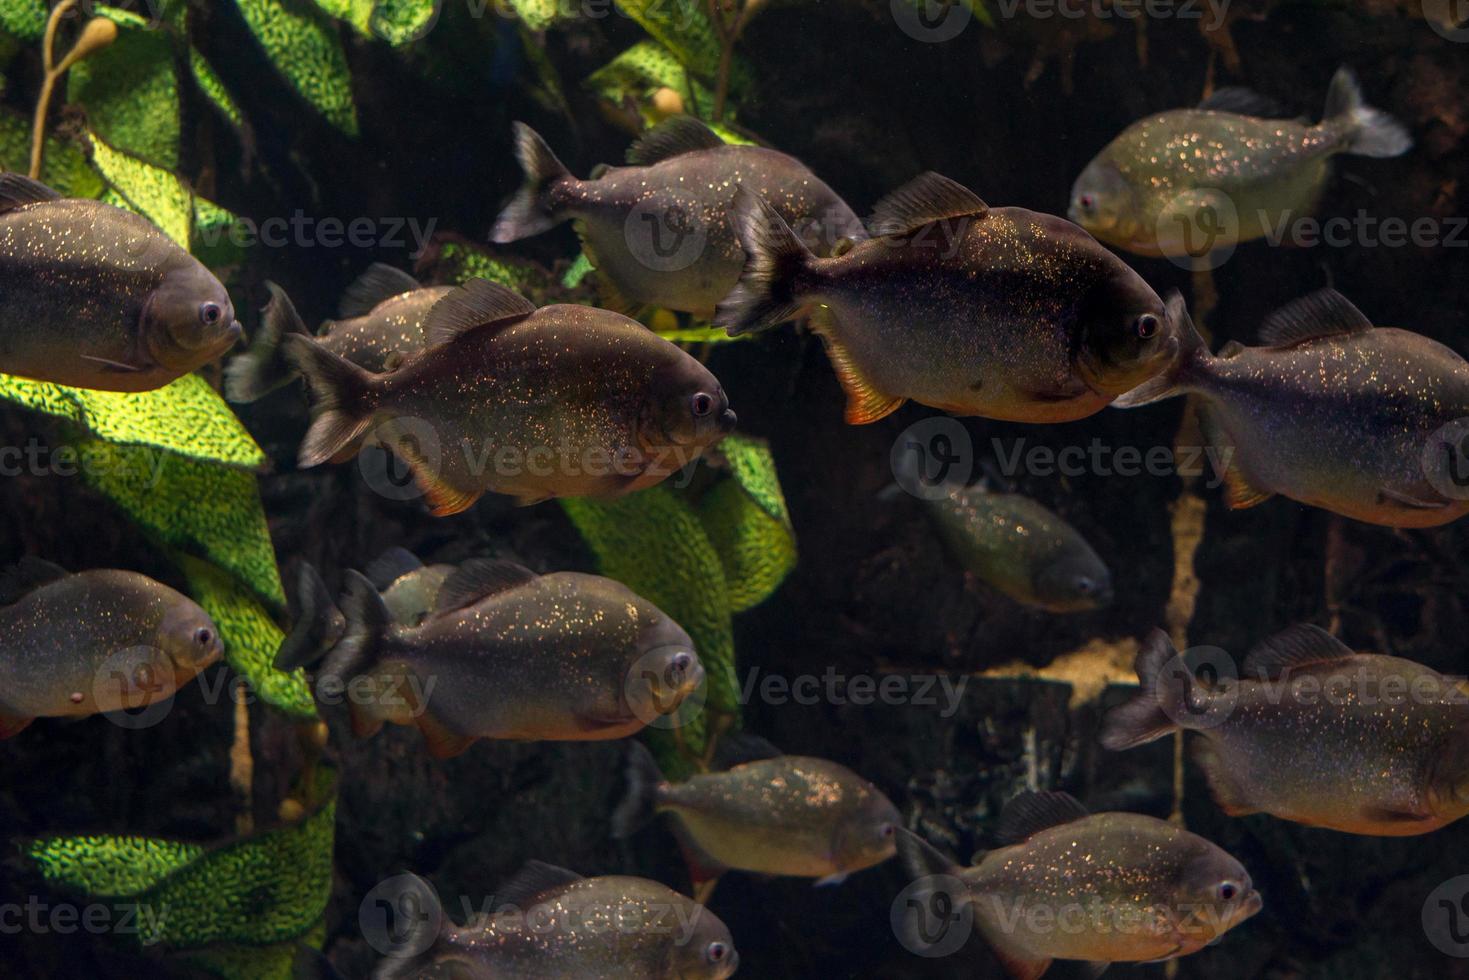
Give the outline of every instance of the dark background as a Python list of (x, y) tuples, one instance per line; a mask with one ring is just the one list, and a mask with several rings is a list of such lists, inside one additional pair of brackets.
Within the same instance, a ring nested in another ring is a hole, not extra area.
[[(1016, 477), (1017, 485), (1081, 529), (1113, 568), (1118, 600), (1105, 612), (1059, 617), (1023, 609), (963, 577), (915, 502), (880, 503), (890, 446), (902, 428), (932, 413), (912, 404), (872, 427), (845, 427), (840, 389), (812, 337), (788, 331), (712, 353), (744, 431), (770, 440), (798, 534), (801, 563), (777, 596), (735, 621), (741, 671), (862, 674), (890, 668), (969, 671), (1016, 660), (1042, 665), (1091, 641), (1120, 647), (1162, 623), (1173, 571), (1170, 508), (1182, 485), (1173, 477)], [(949, 174), (993, 203), (1064, 212), (1071, 180), (1112, 135), (1144, 113), (1197, 102), (1214, 59), (1196, 20), (1148, 21), (1145, 65), (1131, 23), (1074, 46), (1083, 29), (1053, 21), (973, 25), (946, 45), (920, 44), (897, 30), (885, 3), (804, 3), (763, 11), (741, 45), (755, 82), (739, 106), (739, 123), (806, 162), (863, 213), (884, 193), (926, 168)], [(405, 52), (358, 40), (348, 45), (363, 136), (352, 142), (327, 128), (277, 80), (229, 5), (210, 5), (199, 38), (254, 123), (241, 140), (200, 103), (187, 107), (184, 169), (203, 193), (241, 215), (436, 218), (440, 230), (480, 242), (519, 176), (507, 145), (510, 121), (524, 118), (544, 134), (576, 174), (620, 157), (628, 141), (577, 83), (641, 35), (619, 15), (552, 29), (545, 42), (573, 101), (574, 122), (533, 100), (515, 33), (501, 20), (475, 21), (451, 1), (433, 34)], [(395, 728), (357, 743), (330, 714), (343, 774), (327, 953), (346, 976), (362, 975), (374, 960), (356, 925), (361, 896), (383, 879), (408, 868), (430, 877), (442, 895), (488, 896), (528, 858), (589, 873), (641, 873), (686, 886), (666, 827), (614, 846), (606, 821), (621, 788), (616, 745), (480, 743), (457, 760), (430, 761), (413, 731)], [(1065, 685), (1014, 679), (973, 683), (955, 718), (922, 707), (748, 704), (745, 723), (789, 751), (838, 759), (872, 779), (929, 835), (963, 857), (985, 846), (998, 806), (1035, 776), (1092, 804), (1167, 814), (1172, 796), (1170, 743), (1112, 756), (1095, 746), (1098, 706), (1071, 707)], [(1217, 491), (1203, 490), (1209, 512), (1195, 567), (1202, 584), (1189, 638), (1238, 653), (1296, 620), (1336, 626), (1347, 643), (1464, 673), (1463, 526), (1408, 533), (1356, 524), (1278, 498), (1249, 512), (1225, 512)], [(1469, 869), (1469, 834), (1460, 824), (1417, 839), (1361, 839), (1260, 818), (1224, 818), (1190, 767), (1183, 808), (1189, 826), (1241, 858), (1265, 897), (1265, 912), (1177, 968), (1181, 977), (1450, 977), (1469, 973), (1426, 942), (1419, 914), (1432, 887)], [(1241, 69), (1214, 68), (1217, 84), (1249, 84), (1315, 120), (1336, 66), (1353, 65), (1372, 104), (1391, 110), (1413, 130), (1418, 146), (1401, 160), (1340, 159), (1319, 213), (1463, 216), (1469, 49), (1435, 35), (1411, 5), (1237, 4), (1232, 29)], [(99, 718), (71, 725), (44, 721), (0, 746), (0, 827), (7, 835), (94, 831), (219, 838), (233, 827), (225, 769), (231, 717), (189, 688), (161, 726), (126, 732)], [(515, 555), (537, 569), (592, 568), (592, 558), (554, 503), (518, 512), (491, 498), (449, 520), (372, 496), (351, 466), (296, 473), (292, 458), (306, 419), (304, 395), (291, 388), (241, 412), (276, 465), (261, 483), (282, 565), (310, 559), (333, 581), (395, 543), (448, 562), (489, 552)], [(906, 880), (895, 861), (828, 889), (730, 874), (711, 903), (736, 936), (744, 977), (998, 977), (998, 968), (979, 942), (942, 961), (907, 955), (888, 929), (889, 907)], [(1251, 340), (1263, 313), (1322, 284), (1335, 283), (1377, 323), (1412, 328), (1465, 352), (1465, 248), (1278, 248), (1248, 243), (1218, 272), (1214, 340)], [(34, 552), (69, 566), (130, 566), (172, 581), (169, 563), (76, 480), (27, 477), (0, 481), (0, 559)], [(308, 322), (331, 315), (339, 292), (370, 260), (410, 267), (404, 249), (254, 248), (230, 281), (239, 308), (258, 310), (267, 277), (285, 285)], [(1060, 448), (1099, 438), (1112, 447), (1172, 445), (1181, 402), (1045, 428), (965, 419), (983, 456), (992, 438)], [(88, 937), (0, 936), (0, 976), (134, 975), (138, 965)], [(268, 823), (297, 758), (291, 726), (262, 707), (254, 713), (259, 822)], [(567, 228), (514, 246), (514, 252), (550, 264), (570, 260), (576, 241)], [(27, 109), (40, 65), (30, 52), (13, 62), (4, 101)], [(1165, 261), (1133, 260), (1157, 290), (1190, 287), (1188, 273)], [(0, 412), (5, 439), (23, 441), (43, 423), (11, 410)], [(0, 869), (0, 898), (37, 889), (13, 860)], [(1163, 966), (1116, 967), (1111, 976), (1162, 976)]]

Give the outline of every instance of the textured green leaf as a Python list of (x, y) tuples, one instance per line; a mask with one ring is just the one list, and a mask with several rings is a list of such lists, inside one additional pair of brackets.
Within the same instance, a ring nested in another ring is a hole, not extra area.
[(244, 115), (222, 81), (201, 53), (191, 46), (188, 53), (188, 60), (190, 71), (199, 89), (210, 103), (236, 130), (244, 126)]
[(705, 4), (700, 0), (617, 0), (617, 6), (666, 49), (673, 53), (684, 66), (707, 79), (716, 76), (721, 54), (721, 45), (708, 18)]
[(337, 28), (320, 10), (307, 5), (304, 0), (234, 0), (266, 55), (281, 75), (298, 93), (333, 125), (348, 135), (358, 135), (358, 121), (352, 96), (349, 70)]
[(522, 22), (532, 31), (541, 31), (552, 25), (559, 18), (561, 6), (560, 0), (507, 0), (508, 5)]
[[(139, 908), (136, 939), (140, 945), (188, 950), (220, 943), (248, 945), (284, 943), (315, 931), (330, 897), (335, 813), (334, 771), (324, 768), (316, 773), (317, 797), (325, 801), (295, 823), (209, 846), (120, 835), (43, 838), (26, 843), (24, 852), (48, 882), (101, 899), (127, 898)], [(232, 971), (231, 976), (241, 977), (258, 973)], [(250, 970), (248, 955), (239, 970)]]
[(432, 260), (435, 280), (450, 283), (459, 283), (471, 278), (484, 278), (516, 290), (539, 305), (553, 300), (559, 285), (547, 270), (532, 261), (506, 256), (461, 240), (444, 241), (437, 247)]
[(42, 38), (48, 14), (48, 5), (42, 0), (0, 0), (0, 30), (26, 41), (33, 41)]
[(364, 36), (371, 34), (371, 19), (375, 0), (314, 0), (315, 4), (322, 12), (335, 19), (346, 22)]
[(762, 602), (772, 594), (795, 565), (797, 558), (795, 535), (773, 461), (767, 446), (758, 440), (736, 435), (725, 438), (718, 446), (732, 477), (713, 486), (698, 503), (698, 514), (724, 568), (731, 609), (738, 612)]
[(111, 145), (164, 168), (177, 168), (180, 134), (179, 85), (174, 67), (173, 40), (170, 33), (131, 12), (100, 6), (94, 12), (112, 20), (120, 26), (115, 42), (77, 63), (67, 73), (67, 102), (84, 108), (90, 128)]
[(109, 185), (131, 209), (145, 216), (182, 247), (190, 248), (193, 217), (192, 193), (174, 174), (114, 147), (93, 133), (88, 140), (92, 161)]
[(118, 445), (95, 439), (83, 439), (79, 444), (84, 475), (89, 483), (111, 499), (140, 526), (169, 547), (205, 559), (231, 573), (275, 612), (283, 611), (285, 603), (275, 557), (254, 475), (244, 470), (196, 461), (168, 452)]
[(418, 40), (428, 32), (437, 20), (440, 0), (378, 0), (372, 7), (368, 25), (372, 35), (396, 46), (400, 46)]
[(582, 250), (572, 264), (563, 275), (561, 282), (566, 289), (576, 289), (595, 268), (587, 252)]
[[(75, 142), (48, 134), (46, 138), (41, 178), (44, 183), (68, 197), (95, 198), (102, 192), (104, 185), (101, 177), (88, 161), (85, 155)], [(31, 145), (31, 120), (9, 110), (0, 109), (0, 169), (24, 173), (28, 171)]]
[(662, 118), (653, 108), (651, 95), (659, 89), (668, 88), (678, 93), (686, 112), (704, 117), (711, 110), (714, 98), (712, 90), (691, 76), (689, 71), (670, 50), (656, 41), (645, 40), (626, 50), (586, 79), (584, 86), (612, 106), (619, 109), (629, 104), (636, 106), (645, 124), (650, 125)]

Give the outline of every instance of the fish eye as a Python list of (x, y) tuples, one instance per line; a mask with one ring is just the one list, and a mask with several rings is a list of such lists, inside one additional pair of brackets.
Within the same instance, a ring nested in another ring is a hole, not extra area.
[(1159, 318), (1155, 314), (1146, 313), (1139, 316), (1135, 322), (1135, 329), (1138, 337), (1142, 339), (1149, 339), (1157, 334), (1160, 324)]
[(1086, 576), (1079, 576), (1075, 581), (1075, 587), (1077, 591), (1084, 595), (1089, 595), (1096, 591), (1096, 583), (1090, 578)]
[(879, 836), (884, 839), (892, 838), (896, 832), (896, 828), (894, 824), (890, 823), (883, 823), (879, 829)]
[(212, 326), (220, 321), (223, 315), (223, 308), (217, 303), (210, 301), (201, 304), (199, 308), (199, 317), (202, 323)]
[(691, 397), (690, 407), (693, 415), (699, 418), (705, 417), (713, 411), (714, 405), (714, 397), (706, 392), (699, 392)]
[(213, 643), (214, 635), (209, 628), (201, 627), (194, 632), (194, 642), (201, 647), (206, 647)]
[(671, 659), (669, 666), (670, 674), (675, 678), (681, 679), (691, 665), (692, 659), (688, 653), (684, 652), (680, 652)]
[(718, 963), (723, 961), (728, 954), (728, 948), (724, 943), (716, 941), (710, 944), (706, 949), (706, 960), (711, 963)]
[(1095, 206), (1095, 199), (1093, 195), (1089, 193), (1085, 193), (1080, 196), (1078, 203), (1083, 210), (1090, 211), (1094, 210)]
[(1224, 902), (1229, 902), (1234, 900), (1237, 896), (1239, 892), (1238, 886), (1234, 882), (1226, 881), (1220, 884), (1218, 888), (1219, 899)]

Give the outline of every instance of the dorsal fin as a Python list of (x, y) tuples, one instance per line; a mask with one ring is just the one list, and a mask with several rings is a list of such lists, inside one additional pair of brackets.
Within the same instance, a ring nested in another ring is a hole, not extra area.
[(379, 592), (384, 591), (400, 578), (412, 572), (423, 568), (423, 564), (413, 553), (402, 547), (395, 546), (386, 550), (366, 567), (365, 576)]
[(1260, 341), (1267, 346), (1284, 347), (1321, 337), (1356, 334), (1372, 330), (1373, 326), (1366, 316), (1341, 294), (1330, 288), (1324, 288), (1290, 302), (1267, 317), (1259, 330)]
[(583, 880), (583, 876), (564, 868), (531, 859), (515, 875), (500, 888), (495, 897), (497, 906), (512, 906), (520, 910), (529, 910), (537, 905), (540, 898), (550, 891)]
[(338, 316), (341, 320), (365, 315), (386, 299), (420, 288), (420, 283), (408, 273), (383, 263), (374, 263), (346, 288), (339, 302)]
[(1011, 799), (1002, 810), (996, 830), (997, 835), (1003, 843), (1018, 843), (1045, 829), (1079, 820), (1089, 815), (1087, 809), (1068, 793), (1057, 791), (1036, 792), (1026, 791)]
[(12, 603), (39, 587), (69, 575), (65, 568), (48, 561), (29, 555), (24, 557), (0, 574), (0, 604)]
[(762, 737), (748, 733), (722, 735), (718, 741), (715, 754), (717, 768), (726, 769), (752, 762), (779, 757), (783, 754), (780, 749)]
[(704, 123), (691, 115), (672, 116), (644, 133), (627, 151), (626, 161), (629, 165), (646, 166), (686, 153), (725, 146), (725, 142)]
[(0, 173), (0, 214), (24, 205), (60, 199), (62, 195), (45, 185), (22, 174), (8, 173)]
[(535, 572), (515, 562), (497, 559), (473, 559), (462, 564), (444, 581), (437, 594), (434, 612), (437, 614), (467, 607), (487, 597), (533, 581), (538, 577)]
[(428, 347), (434, 347), (449, 343), (468, 332), (486, 326), (504, 327), (524, 319), (536, 311), (536, 306), (510, 288), (477, 277), (468, 281), (444, 296), (430, 310), (423, 325)]
[(1225, 86), (1217, 89), (1208, 97), (1199, 103), (1197, 108), (1201, 110), (1214, 111), (1264, 118), (1280, 118), (1288, 114), (1278, 102), (1249, 88), (1240, 86)]
[(935, 172), (927, 172), (892, 192), (877, 203), (868, 223), (869, 230), (875, 236), (908, 234), (925, 225), (945, 219), (967, 216), (982, 217), (989, 211), (988, 205), (972, 191), (953, 180)]
[(1276, 679), (1292, 668), (1352, 656), (1355, 652), (1323, 629), (1311, 624), (1296, 624), (1262, 641), (1248, 654), (1243, 663), (1243, 676), (1248, 678)]

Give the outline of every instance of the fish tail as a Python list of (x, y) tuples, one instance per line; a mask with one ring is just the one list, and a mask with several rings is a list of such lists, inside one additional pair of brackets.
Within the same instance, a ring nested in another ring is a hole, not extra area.
[(313, 420), (297, 453), (301, 467), (315, 466), (330, 460), (349, 448), (365, 433), (372, 421), (377, 393), (373, 374), (326, 349), (309, 337), (288, 334), (283, 341), (286, 357), (305, 379), (314, 399)]
[(1186, 717), (1192, 690), (1192, 681), (1186, 671), (1166, 668), (1179, 656), (1166, 632), (1159, 629), (1153, 631), (1140, 647), (1134, 665), (1141, 690), (1132, 700), (1112, 710), (1104, 721), (1100, 735), (1102, 745), (1112, 751), (1120, 751), (1153, 741), (1181, 728), (1177, 719)]
[(348, 570), (346, 574), (347, 591), (341, 602), (344, 626), (340, 640), (327, 653), (320, 672), (321, 676), (335, 677), (344, 682), (365, 672), (378, 657), (390, 625), (391, 616), (379, 593), (367, 578), (354, 570)]
[(345, 621), (319, 572), (310, 563), (303, 563), (299, 571), (297, 589), (297, 613), (291, 630), (279, 647), (274, 663), (277, 670), (288, 671), (307, 666), (327, 654), (344, 633)]
[(911, 950), (926, 950), (937, 942), (924, 921), (925, 911), (941, 907), (954, 914), (974, 899), (961, 877), (963, 869), (958, 862), (948, 857), (917, 834), (905, 828), (898, 828), (896, 842), (899, 859), (914, 883), (905, 891), (906, 905), (899, 928), (905, 945)]
[(289, 334), (309, 336), (309, 332), (288, 296), (276, 283), (266, 282), (271, 298), (263, 310), (260, 325), (252, 338), (246, 351), (231, 360), (224, 370), (224, 388), (227, 399), (235, 403), (253, 402), (294, 380), (298, 373), (285, 356), (281, 342)]
[(748, 259), (739, 281), (715, 310), (714, 325), (726, 328), (729, 335), (734, 336), (775, 326), (793, 317), (802, 305), (801, 280), (814, 256), (774, 208), (743, 186), (738, 189), (731, 220)]
[(1159, 374), (1114, 400), (1111, 406), (1119, 408), (1133, 408), (1153, 403), (1182, 393), (1186, 384), (1188, 372), (1200, 362), (1211, 358), (1208, 348), (1193, 322), (1180, 292), (1176, 289), (1170, 292), (1165, 304), (1169, 330), (1175, 351), (1168, 364)]
[(631, 741), (625, 771), (627, 786), (625, 794), (614, 811), (611, 820), (613, 837), (619, 839), (628, 837), (653, 820), (657, 812), (660, 788), (665, 782), (664, 776), (652, 754), (641, 742)]
[(398, 931), (399, 922), (393, 921), (394, 928), (382, 937), (387, 941), (388, 949), (371, 974), (371, 980), (395, 980), (421, 975), (450, 944), (455, 936), (454, 926), (444, 911), (436, 891), (428, 881), (410, 872), (405, 872), (394, 880), (402, 882), (390, 898), (394, 920), (406, 920), (401, 923), (402, 932)]
[(491, 241), (502, 244), (512, 242), (550, 230), (564, 218), (557, 210), (552, 192), (563, 182), (574, 178), (539, 134), (525, 124), (516, 122), (513, 127), (516, 156), (524, 172), (524, 183), (498, 217), (491, 232)]
[(1407, 128), (1389, 114), (1366, 104), (1359, 85), (1350, 67), (1342, 66), (1337, 70), (1330, 84), (1323, 119), (1324, 124), (1340, 127), (1346, 136), (1341, 152), (1377, 158), (1396, 157), (1407, 152), (1414, 143)]

